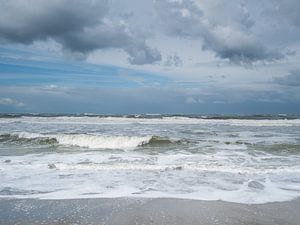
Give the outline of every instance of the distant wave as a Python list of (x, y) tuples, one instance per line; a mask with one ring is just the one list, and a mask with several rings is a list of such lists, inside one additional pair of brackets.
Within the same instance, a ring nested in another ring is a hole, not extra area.
[(300, 119), (238, 119), (210, 119), (200, 118), (180, 117), (172, 116), (174, 117), (151, 118), (137, 118), (115, 117), (94, 117), (80, 116), (76, 117), (70, 116), (64, 116), (52, 117), (51, 119), (44, 117), (24, 116), (20, 118), (0, 118), (0, 124), (20, 123), (29, 124), (75, 124), (73, 125), (84, 124), (98, 125), (107, 124), (117, 125), (122, 124), (142, 124), (146, 125), (153, 124), (164, 124), (201, 125), (205, 126), (208, 125), (237, 126), (262, 127), (300, 127)]
[(0, 118), (9, 118), (32, 117), (77, 117), (106, 118), (120, 118), (143, 119), (152, 119), (175, 118), (183, 118), (202, 119), (211, 120), (209, 119), (218, 120), (228, 120), (232, 119), (249, 120), (277, 120), (288, 119), (286, 120), (300, 119), (300, 115), (276, 114), (266, 114), (250, 115), (252, 114), (246, 115), (231, 115), (215, 114), (211, 115), (211, 114), (206, 115), (196, 114), (95, 114), (91, 113), (71, 114), (44, 113), (0, 113)]
[(88, 148), (93, 149), (130, 149), (135, 148), (141, 146), (156, 146), (169, 144), (176, 143), (180, 143), (180, 140), (172, 140), (168, 138), (164, 138), (156, 136), (105, 136), (86, 134), (43, 134), (22, 132), (21, 133), (5, 134), (0, 135), (0, 142), (20, 143), (21, 144), (27, 143), (40, 144), (56, 144), (72, 146), (76, 146)]

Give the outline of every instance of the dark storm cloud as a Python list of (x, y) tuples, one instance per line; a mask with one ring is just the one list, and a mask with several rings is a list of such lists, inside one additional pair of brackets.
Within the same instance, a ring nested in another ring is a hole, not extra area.
[(27, 44), (32, 42), (37, 39), (45, 39), (52, 36), (61, 36), (82, 31), (85, 27), (95, 25), (102, 19), (107, 9), (107, 5), (106, 1), (101, 1), (95, 2), (87, 1), (87, 5), (84, 1), (77, 1), (75, 5), (73, 1), (69, 0), (59, 1), (56, 0), (52, 1), (36, 1), (30, 0), (4, 1), (0, 1), (1, 15), (0, 25), (1, 37), (4, 39)]
[(277, 83), (281, 85), (291, 86), (300, 87), (300, 71), (299, 69), (297, 70), (291, 70), (288, 75), (287, 75), (284, 77), (280, 77), (274, 78), (275, 83)]
[(37, 40), (43, 40), (52, 39), (60, 43), (64, 49), (70, 52), (79, 53), (83, 55), (97, 49), (116, 48), (122, 49), (129, 54), (129, 62), (133, 64), (147, 64), (161, 60), (161, 56), (158, 51), (147, 46), (144, 38), (136, 34), (125, 24), (110, 20), (108, 13), (109, 9), (108, 1), (104, 0), (95, 1), (89, 0), (82, 1), (60, 0), (54, 0), (50, 1), (42, 0), (38, 1), (28, 0), (22, 0), (10, 1), (0, 0), (0, 41), (5, 42), (13, 42), (26, 44), (30, 44)]
[(200, 6), (193, 1), (175, 1), (161, 0), (155, 2), (157, 14), (160, 19), (160, 25), (165, 32), (170, 35), (175, 36), (197, 39), (202, 40), (202, 49), (214, 51), (218, 58), (228, 59), (232, 62), (238, 64), (250, 64), (259, 61), (274, 61), (282, 59), (284, 56), (279, 52), (268, 48), (251, 34), (250, 30), (254, 23), (250, 18), (250, 16), (244, 5), (236, 1), (229, 2), (227, 1), (202, 2)]

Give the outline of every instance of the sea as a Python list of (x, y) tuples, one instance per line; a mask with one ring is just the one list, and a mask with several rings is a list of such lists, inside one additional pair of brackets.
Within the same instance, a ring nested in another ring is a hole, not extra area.
[(149, 198), (176, 198), (202, 200), (221, 200), (231, 202), (254, 204), (287, 201), (300, 197), (300, 116), (276, 115), (168, 115), (155, 114), (133, 115), (59, 114), (0, 114), (0, 198), (74, 199), (83, 198), (109, 198), (126, 197)]

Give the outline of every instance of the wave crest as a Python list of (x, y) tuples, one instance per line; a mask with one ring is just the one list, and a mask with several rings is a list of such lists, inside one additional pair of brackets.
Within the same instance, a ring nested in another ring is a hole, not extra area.
[(72, 145), (94, 149), (99, 149), (97, 148), (106, 149), (124, 149), (133, 148), (147, 144), (151, 139), (153, 137), (149, 136), (99, 136), (95, 135), (77, 134), (72, 135), (64, 134), (62, 135), (56, 135), (55, 138), (58, 142), (59, 144), (66, 145)]
[(174, 143), (179, 143), (180, 141), (173, 141), (167, 138), (163, 138), (156, 136), (104, 136), (88, 134), (43, 134), (31, 133), (21, 132), (23, 133), (5, 134), (0, 135), (0, 142), (18, 143), (21, 144), (25, 143), (46, 144), (57, 144), (71, 146), (75, 146), (93, 149), (132, 149), (141, 146), (156, 146), (169, 144)]

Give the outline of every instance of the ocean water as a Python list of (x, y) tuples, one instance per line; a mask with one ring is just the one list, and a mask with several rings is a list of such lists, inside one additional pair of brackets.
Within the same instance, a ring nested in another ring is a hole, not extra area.
[(220, 200), (244, 203), (261, 203), (291, 200), (300, 196), (300, 117), (276, 116), (169, 116), (157, 115), (107, 116), (85, 115), (0, 115), (0, 197), (54, 199), (120, 197), (165, 197), (210, 200)]

